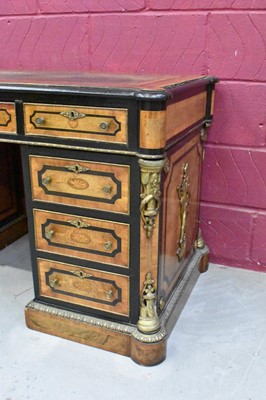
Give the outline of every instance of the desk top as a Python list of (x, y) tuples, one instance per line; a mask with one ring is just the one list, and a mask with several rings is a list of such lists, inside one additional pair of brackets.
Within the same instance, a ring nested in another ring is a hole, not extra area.
[(59, 91), (66, 90), (82, 94), (95, 94), (114, 95), (121, 94), (131, 97), (150, 98), (161, 100), (172, 97), (171, 93), (190, 89), (190, 88), (217, 82), (217, 79), (211, 76), (190, 76), (184, 77), (169, 75), (128, 75), (122, 74), (100, 73), (65, 72), (61, 73), (57, 72), (49, 72), (45, 71), (39, 72), (0, 71), (0, 90), (18, 90), (19, 88), (26, 91)]

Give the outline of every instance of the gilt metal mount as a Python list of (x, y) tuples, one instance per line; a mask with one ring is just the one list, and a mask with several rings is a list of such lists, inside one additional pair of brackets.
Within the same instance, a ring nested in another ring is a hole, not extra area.
[(161, 194), (160, 188), (161, 178), (161, 172), (165, 165), (165, 159), (154, 161), (140, 159), (139, 163), (141, 171), (141, 183), (142, 187), (141, 194), (140, 212), (147, 238), (151, 239), (155, 226), (155, 222), (157, 214), (158, 214), (161, 202), (160, 198)]
[(83, 113), (81, 113), (75, 110), (70, 110), (72, 111), (66, 111), (60, 112), (60, 116), (61, 115), (68, 118), (68, 119), (72, 121), (78, 119), (83, 118), (87, 115)]
[(156, 332), (160, 329), (160, 322), (157, 313), (156, 305), (157, 301), (157, 292), (155, 288), (154, 281), (153, 277), (151, 272), (148, 272), (145, 279), (142, 294), (140, 301), (140, 314), (139, 319), (137, 325), (138, 330), (142, 332), (142, 333), (146, 333), (150, 334)]
[(182, 171), (182, 179), (181, 183), (179, 187), (177, 187), (177, 192), (179, 200), (180, 210), (180, 231), (178, 244), (178, 248), (176, 253), (180, 263), (184, 259), (186, 248), (186, 227), (188, 207), (190, 195), (189, 186), (189, 178), (188, 174), (189, 170), (189, 165), (187, 162), (183, 164)]
[(78, 229), (83, 228), (89, 228), (91, 225), (85, 222), (80, 219), (74, 219), (72, 220), (68, 220), (67, 222), (72, 225), (78, 228)]
[(202, 236), (201, 229), (199, 229), (197, 238), (194, 244), (194, 247), (197, 249), (203, 249), (205, 247), (205, 243), (203, 238)]
[(89, 171), (89, 168), (85, 167), (82, 166), (78, 164), (74, 164), (74, 165), (65, 166), (65, 168), (76, 173), (76, 174)]

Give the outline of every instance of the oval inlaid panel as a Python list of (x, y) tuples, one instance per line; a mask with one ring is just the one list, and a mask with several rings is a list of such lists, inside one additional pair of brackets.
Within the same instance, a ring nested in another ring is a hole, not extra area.
[(88, 244), (91, 242), (91, 238), (88, 234), (81, 232), (72, 232), (70, 235), (71, 240), (77, 243)]
[(80, 190), (84, 190), (88, 188), (89, 187), (89, 183), (85, 180), (80, 178), (71, 178), (69, 179), (68, 179), (67, 183), (71, 188)]
[(80, 291), (83, 291), (87, 293), (92, 297), (96, 297), (98, 294), (99, 296), (98, 291), (100, 294), (99, 287), (98, 289), (96, 283), (91, 281), (85, 280), (81, 280), (79, 281), (73, 281), (72, 284), (74, 288)]

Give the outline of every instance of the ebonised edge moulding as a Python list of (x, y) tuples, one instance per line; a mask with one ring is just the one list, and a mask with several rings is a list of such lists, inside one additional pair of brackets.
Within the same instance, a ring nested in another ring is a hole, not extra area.
[(217, 78), (211, 77), (142, 76), (88, 73), (52, 73), (0, 72), (0, 142), (20, 144), (21, 148), (30, 240), (35, 297), (26, 307), (26, 321), (29, 328), (127, 356), (143, 366), (155, 365), (165, 360), (167, 339), (200, 273), (207, 271), (209, 250), (201, 236), (199, 224), (199, 201), (202, 163), (207, 130), (213, 118), (214, 91)]

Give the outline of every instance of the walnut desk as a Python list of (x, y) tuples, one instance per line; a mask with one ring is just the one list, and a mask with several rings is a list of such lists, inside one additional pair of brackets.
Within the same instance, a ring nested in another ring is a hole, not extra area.
[(128, 356), (138, 363), (145, 365), (155, 365), (165, 359), (167, 339), (200, 273), (207, 270), (209, 251), (200, 234), (199, 225), (199, 199), (202, 161), (204, 154), (203, 144), (208, 126), (212, 121), (215, 77), (135, 76), (100, 74), (75, 74), (0, 72), (0, 141), (20, 144), (22, 153), (35, 297), (26, 307), (26, 320), (29, 328)]

